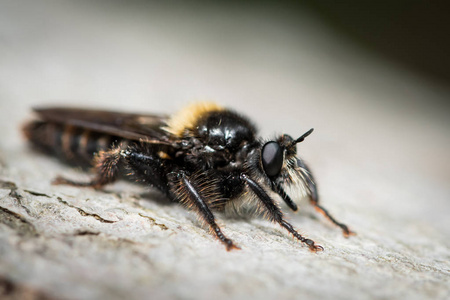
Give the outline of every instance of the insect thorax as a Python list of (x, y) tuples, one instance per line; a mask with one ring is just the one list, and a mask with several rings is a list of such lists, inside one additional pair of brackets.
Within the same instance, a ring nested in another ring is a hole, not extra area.
[(184, 155), (187, 160), (197, 164), (200, 161), (206, 164), (207, 168), (220, 168), (239, 163), (244, 163), (249, 150), (255, 143), (255, 128), (248, 120), (233, 112), (226, 110), (212, 110), (199, 115), (195, 123), (185, 129), (182, 136), (182, 143), (184, 143)]

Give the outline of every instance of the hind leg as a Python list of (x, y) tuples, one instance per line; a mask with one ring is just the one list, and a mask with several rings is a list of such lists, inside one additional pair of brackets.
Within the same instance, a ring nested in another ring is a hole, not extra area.
[(118, 176), (119, 165), (121, 162), (121, 147), (119, 146), (111, 149), (107, 151), (100, 151), (94, 159), (94, 169), (96, 174), (94, 179), (90, 181), (86, 182), (81, 182), (75, 181), (59, 176), (52, 182), (52, 184), (59, 185), (68, 185), (82, 187), (87, 187), (100, 188), (107, 184), (114, 182)]

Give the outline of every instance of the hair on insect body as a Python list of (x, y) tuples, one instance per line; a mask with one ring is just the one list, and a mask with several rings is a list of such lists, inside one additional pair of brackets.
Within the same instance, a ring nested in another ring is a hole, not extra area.
[(242, 115), (213, 103), (201, 103), (191, 104), (171, 117), (160, 115), (124, 113), (98, 110), (67, 108), (39, 108), (34, 110), (38, 118), (26, 124), (23, 129), (25, 136), (35, 147), (75, 164), (93, 165), (96, 175), (90, 182), (79, 182), (59, 177), (53, 183), (76, 186), (100, 188), (115, 181), (124, 169), (126, 175), (158, 189), (170, 199), (184, 204), (198, 214), (200, 220), (209, 226), (210, 232), (223, 243), (227, 250), (240, 248), (225, 235), (217, 224), (213, 211), (238, 212), (248, 205), (264, 213), (268, 219), (278, 224), (313, 251), (321, 251), (323, 247), (303, 236), (285, 219), (276, 198), (283, 200), (291, 210), (297, 211), (297, 205), (284, 189), (295, 188), (308, 197), (315, 209), (343, 230), (344, 236), (354, 234), (346, 225), (337, 221), (320, 203), (314, 178), (308, 167), (297, 155), (297, 145), (312, 133), (313, 128), (296, 139), (284, 134), (272, 140), (265, 141), (257, 137), (254, 125)]

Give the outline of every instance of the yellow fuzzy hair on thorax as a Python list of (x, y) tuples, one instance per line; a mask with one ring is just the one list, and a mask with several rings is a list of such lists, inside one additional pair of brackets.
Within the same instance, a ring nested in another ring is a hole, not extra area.
[(217, 104), (213, 102), (196, 102), (188, 105), (173, 115), (167, 122), (167, 127), (163, 128), (168, 132), (177, 136), (182, 136), (186, 129), (192, 129), (196, 125), (197, 121), (203, 114), (214, 111), (220, 111), (225, 109)]

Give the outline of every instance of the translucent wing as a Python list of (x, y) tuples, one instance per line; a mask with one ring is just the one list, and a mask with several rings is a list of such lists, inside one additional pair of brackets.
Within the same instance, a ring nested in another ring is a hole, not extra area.
[(101, 110), (70, 108), (48, 107), (50, 108), (35, 108), (34, 110), (40, 118), (44, 121), (74, 126), (96, 132), (118, 136), (130, 140), (136, 140), (148, 143), (165, 144), (170, 144), (171, 135), (162, 128), (166, 125), (168, 117), (163, 115), (126, 113)]

